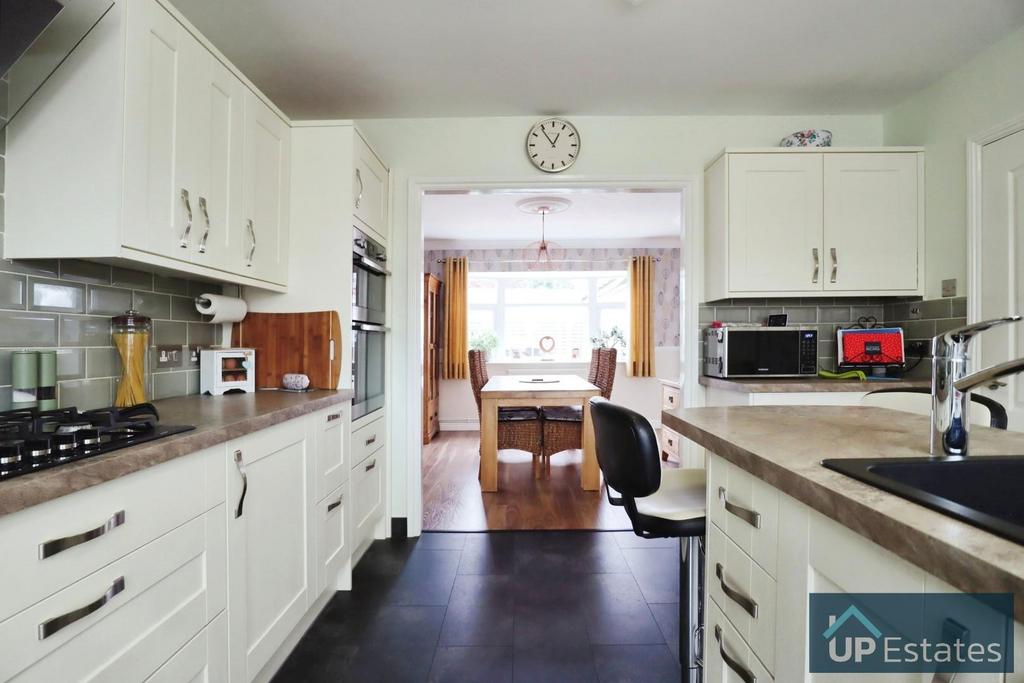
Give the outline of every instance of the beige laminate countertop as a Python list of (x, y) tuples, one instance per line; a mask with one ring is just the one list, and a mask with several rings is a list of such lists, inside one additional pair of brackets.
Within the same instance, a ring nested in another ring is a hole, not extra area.
[(926, 379), (877, 380), (871, 381), (849, 380), (833, 380), (814, 377), (802, 378), (765, 378), (729, 379), (701, 376), (698, 384), (707, 387), (742, 393), (781, 393), (814, 392), (868, 392), (884, 389), (930, 388), (930, 381)]
[(191, 431), (50, 469), (0, 482), (0, 515), (5, 515), (154, 466), (351, 399), (351, 390), (331, 391), (320, 390), (301, 394), (276, 391), (259, 391), (249, 394), (230, 394), (216, 397), (196, 395), (155, 401), (162, 424), (193, 425), (197, 428)]
[[(680, 409), (662, 412), (662, 423), (776, 488), (965, 592), (1013, 592), (1016, 618), (1024, 622), (1024, 546), (995, 535), (823, 467), (819, 462), (826, 458), (876, 458), (928, 456), (929, 418), (875, 407), (819, 406), (743, 406), (737, 407)], [(972, 426), (972, 457), (1005, 454), (1024, 454), (1024, 434)]]

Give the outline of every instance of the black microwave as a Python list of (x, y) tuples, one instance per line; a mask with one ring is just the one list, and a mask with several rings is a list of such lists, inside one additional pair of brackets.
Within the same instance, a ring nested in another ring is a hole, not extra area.
[(721, 327), (705, 329), (704, 336), (706, 344), (704, 367), (704, 374), (711, 377), (730, 378), (755, 377), (791, 377), (812, 376), (817, 374), (817, 330), (785, 327)]

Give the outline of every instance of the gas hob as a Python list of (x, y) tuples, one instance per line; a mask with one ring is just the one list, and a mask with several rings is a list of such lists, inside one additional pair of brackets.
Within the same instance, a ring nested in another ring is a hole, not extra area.
[(144, 403), (128, 408), (108, 407), (80, 412), (74, 407), (43, 411), (33, 408), (0, 412), (0, 481), (50, 468), (195, 429), (192, 425), (160, 425), (158, 411), (152, 404)]

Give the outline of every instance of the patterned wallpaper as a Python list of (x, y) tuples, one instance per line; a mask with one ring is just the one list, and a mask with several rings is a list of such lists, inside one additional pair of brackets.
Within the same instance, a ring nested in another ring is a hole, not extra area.
[[(562, 263), (552, 262), (550, 269), (560, 271), (580, 271), (625, 270), (627, 259), (635, 255), (650, 255), (662, 259), (655, 266), (655, 346), (680, 346), (680, 296), (681, 250), (677, 248), (608, 248), (598, 249), (570, 248), (553, 250), (553, 258), (570, 260)], [(433, 274), (443, 281), (443, 264), (437, 263), (438, 259), (461, 256), (470, 258), (470, 272), (507, 272), (548, 270), (547, 266), (541, 267), (532, 262), (536, 252), (520, 249), (470, 249), (466, 250), (426, 250), (425, 255), (425, 272)], [(508, 261), (527, 261), (519, 263)]]

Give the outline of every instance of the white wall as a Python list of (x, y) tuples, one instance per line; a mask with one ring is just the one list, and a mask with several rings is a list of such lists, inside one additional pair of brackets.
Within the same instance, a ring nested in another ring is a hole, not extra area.
[(1024, 113), (1024, 29), (1020, 29), (929, 87), (914, 94), (884, 116), (884, 137), (886, 145), (923, 145), (926, 149), (926, 298), (938, 298), (941, 294), (941, 280), (956, 277), (959, 295), (967, 294), (966, 213), (966, 143), (969, 138)]
[[(680, 350), (678, 346), (655, 347), (655, 366), (658, 376), (644, 378), (627, 376), (625, 363), (620, 361), (617, 366), (611, 399), (628, 406), (646, 416), (656, 427), (660, 427), (661, 407), (661, 378), (678, 381), (680, 374)], [(441, 430), (479, 430), (479, 417), (469, 380), (442, 380), (439, 387), (439, 419)], [(588, 371), (588, 363), (488, 363), (489, 376), (505, 374), (527, 375), (540, 373), (551, 374), (573, 374), (585, 379)]]
[[(699, 177), (705, 164), (725, 146), (776, 145), (781, 137), (801, 128), (822, 127), (833, 130), (835, 145), (881, 145), (883, 136), (881, 115), (807, 115), (793, 116), (586, 117), (572, 117), (579, 129), (582, 147), (579, 160), (568, 173), (553, 178), (532, 168), (524, 153), (526, 131), (540, 117), (522, 117), (364, 120), (358, 124), (392, 171), (392, 236), (389, 260), (394, 274), (392, 283), (393, 347), (392, 397), (408, 396), (411, 377), (421, 377), (421, 368), (402, 353), (410, 338), (419, 339), (419, 310), (409, 311), (403, 293), (420, 285), (415, 279), (421, 268), (422, 249), (420, 244), (409, 244), (408, 227), (409, 180), (424, 181), (464, 180), (519, 181), (536, 179), (537, 185), (556, 185), (565, 179), (594, 180), (644, 179), (689, 176)], [(406, 516), (405, 500), (415, 496), (406, 475), (405, 455), (420, 447), (419, 440), (404, 427), (420, 417), (407, 414), (406, 406), (397, 400), (391, 402), (393, 458), (393, 516)], [(419, 527), (410, 520), (410, 529)]]

